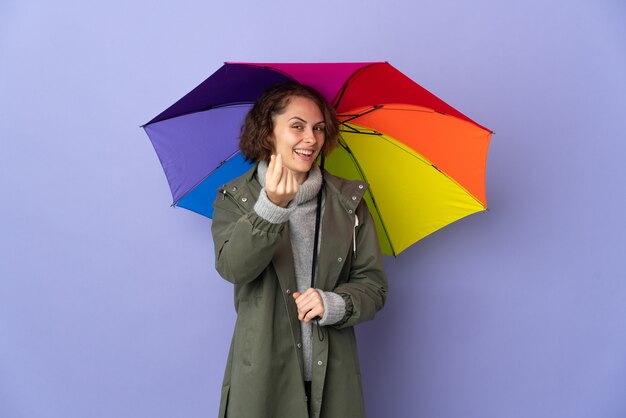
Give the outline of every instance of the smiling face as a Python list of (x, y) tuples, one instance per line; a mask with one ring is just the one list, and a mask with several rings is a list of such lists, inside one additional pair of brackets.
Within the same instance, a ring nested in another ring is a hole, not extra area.
[(325, 140), (325, 125), (322, 113), (316, 103), (310, 99), (298, 96), (288, 97), (289, 101), (283, 113), (273, 116), (273, 134), (274, 154), (281, 154), (284, 166), (293, 172), (299, 184), (303, 183), (306, 179), (310, 170), (321, 150)]

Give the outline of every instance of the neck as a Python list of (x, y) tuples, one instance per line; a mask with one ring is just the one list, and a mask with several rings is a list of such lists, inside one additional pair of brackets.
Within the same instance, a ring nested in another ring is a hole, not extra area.
[(299, 185), (301, 185), (305, 182), (308, 177), (308, 172), (306, 173), (299, 173), (295, 174), (296, 181), (297, 181)]

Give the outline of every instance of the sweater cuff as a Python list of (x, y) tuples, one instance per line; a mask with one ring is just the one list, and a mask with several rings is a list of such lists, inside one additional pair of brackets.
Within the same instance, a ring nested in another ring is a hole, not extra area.
[(262, 188), (257, 201), (254, 206), (255, 212), (262, 218), (274, 224), (279, 224), (287, 222), (297, 206), (294, 201), (290, 202), (288, 206), (285, 208), (279, 206), (270, 201), (266, 193), (265, 188)]
[(346, 310), (346, 305), (344, 299), (339, 295), (333, 292), (326, 292), (319, 289), (316, 289), (322, 298), (324, 306), (324, 314), (318, 325), (323, 326), (333, 325), (340, 321), (345, 316)]

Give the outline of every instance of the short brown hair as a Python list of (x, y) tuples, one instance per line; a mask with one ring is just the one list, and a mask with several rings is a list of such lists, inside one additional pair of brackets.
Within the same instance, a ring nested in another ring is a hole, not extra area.
[(288, 104), (291, 97), (302, 97), (310, 99), (317, 104), (323, 116), (325, 124), (325, 138), (321, 153), (325, 157), (336, 145), (338, 140), (339, 124), (334, 109), (320, 93), (312, 87), (293, 82), (287, 82), (269, 88), (261, 95), (247, 115), (241, 129), (239, 147), (246, 160), (256, 162), (263, 160), (269, 161), (273, 150), (273, 136), (274, 126), (273, 117), (278, 114), (282, 114)]

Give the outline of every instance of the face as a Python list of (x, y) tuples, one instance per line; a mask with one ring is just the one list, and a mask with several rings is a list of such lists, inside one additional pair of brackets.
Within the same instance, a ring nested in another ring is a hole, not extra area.
[(273, 132), (274, 154), (281, 154), (284, 166), (293, 172), (300, 184), (305, 180), (316, 158), (321, 151), (325, 138), (325, 125), (323, 115), (316, 103), (310, 99), (298, 96), (289, 97), (289, 102), (282, 113), (273, 117), (274, 128)]

